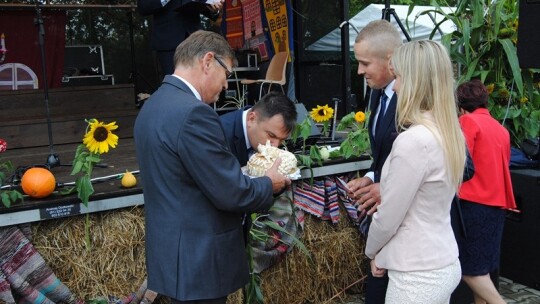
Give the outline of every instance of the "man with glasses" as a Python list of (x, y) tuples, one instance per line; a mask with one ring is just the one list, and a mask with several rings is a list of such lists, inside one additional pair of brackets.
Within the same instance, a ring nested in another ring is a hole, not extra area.
[(234, 54), (224, 37), (212, 32), (200, 31), (194, 33), (177, 47), (174, 58), (175, 68), (173, 75), (165, 76), (163, 84), (148, 100), (141, 109), (135, 123), (134, 136), (141, 177), (145, 203), (146, 245), (146, 264), (148, 276), (148, 288), (172, 299), (172, 303), (225, 304), (228, 295), (241, 288), (249, 281), (249, 269), (244, 244), (241, 214), (268, 210), (273, 204), (272, 193), (278, 193), (291, 182), (278, 172), (279, 159), (264, 177), (252, 179), (243, 175), (238, 161), (231, 152), (218, 116), (209, 104), (217, 101), (220, 92), (227, 88), (227, 77), (233, 65)]

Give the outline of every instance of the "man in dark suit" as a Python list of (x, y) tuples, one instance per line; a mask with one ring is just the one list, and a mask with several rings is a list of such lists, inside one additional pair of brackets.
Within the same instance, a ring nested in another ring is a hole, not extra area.
[[(393, 90), (395, 76), (389, 71), (389, 61), (395, 49), (403, 43), (399, 32), (387, 20), (377, 20), (371, 22), (359, 32), (354, 45), (354, 53), (358, 63), (358, 74), (364, 77), (371, 90), (369, 102), (370, 119), (368, 125), (373, 162), (368, 172), (363, 177), (352, 180), (347, 185), (360, 204), (359, 210), (367, 209), (369, 216), (373, 214), (380, 203), (380, 195), (379, 184), (382, 167), (391, 150), (394, 141), (397, 136), (395, 124), (395, 117), (397, 97)], [(372, 304), (384, 303), (388, 278), (387, 274), (381, 278), (373, 276), (369, 267), (366, 287), (365, 304)]]
[(201, 19), (200, 15), (202, 14), (213, 20), (217, 19), (223, 4), (223, 0), (211, 5), (198, 5), (188, 4), (192, 0), (137, 0), (137, 6), (139, 13), (143, 16), (153, 15), (153, 25), (151, 35), (151, 47), (155, 51), (163, 74), (168, 75), (172, 74), (174, 70), (174, 62), (173, 58), (176, 47), (186, 38), (192, 33), (202, 28)]
[[(265, 145), (268, 140), (272, 146), (279, 147), (283, 141), (287, 139), (294, 128), (296, 123), (297, 114), (295, 105), (288, 97), (280, 92), (271, 92), (266, 95), (252, 107), (248, 106), (242, 109), (227, 113), (220, 117), (231, 152), (236, 156), (242, 167), (246, 165), (252, 153), (255, 153), (259, 144)], [(250, 216), (243, 216), (244, 241), (247, 245), (252, 222)]]
[(139, 113), (135, 123), (134, 134), (145, 202), (146, 246), (146, 264), (148, 275), (148, 288), (158, 293), (172, 298), (172, 303), (214, 303), (225, 304), (227, 296), (245, 285), (249, 278), (249, 269), (244, 244), (240, 214), (267, 210), (273, 205), (272, 193), (277, 193), (290, 184), (290, 180), (278, 172), (279, 158), (264, 177), (252, 179), (242, 174), (239, 163), (231, 152), (225, 137), (225, 132), (215, 111), (209, 105), (217, 100), (221, 91), (227, 88), (227, 77), (232, 71), (234, 52), (223, 37), (213, 32), (199, 31), (191, 35), (176, 48), (174, 74), (166, 76), (161, 86), (146, 102)]
[(297, 113), (294, 103), (285, 95), (280, 92), (271, 92), (266, 95), (252, 107), (246, 107), (220, 116), (231, 151), (237, 158), (242, 166), (246, 166), (251, 151), (256, 152), (259, 144), (265, 145), (268, 140), (272, 146), (278, 147), (287, 139), (294, 128), (296, 123)]

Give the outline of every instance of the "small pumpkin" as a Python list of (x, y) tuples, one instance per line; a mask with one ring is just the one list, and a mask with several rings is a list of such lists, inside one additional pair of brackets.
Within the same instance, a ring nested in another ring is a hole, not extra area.
[(36, 198), (44, 198), (50, 195), (55, 190), (56, 186), (56, 181), (54, 175), (48, 170), (44, 168), (34, 167), (27, 170), (23, 175), (21, 181), (21, 185), (23, 192), (31, 197)]
[(136, 186), (137, 182), (136, 178), (132, 173), (127, 170), (126, 169), (126, 174), (125, 172), (121, 180), (122, 187), (129, 188)]

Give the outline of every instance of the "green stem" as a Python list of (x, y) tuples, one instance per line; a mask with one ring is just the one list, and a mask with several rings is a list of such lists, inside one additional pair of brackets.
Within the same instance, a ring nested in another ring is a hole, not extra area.
[(88, 253), (91, 249), (92, 243), (91, 244), (90, 233), (90, 214), (88, 213), (86, 213), (85, 224), (85, 239), (86, 249)]

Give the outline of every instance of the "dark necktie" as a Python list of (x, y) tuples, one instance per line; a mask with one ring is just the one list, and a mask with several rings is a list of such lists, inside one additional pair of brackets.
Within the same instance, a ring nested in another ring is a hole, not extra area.
[(248, 156), (248, 160), (255, 152), (256, 151), (252, 148), (248, 148), (247, 152)]
[(383, 120), (386, 108), (386, 104), (388, 99), (387, 95), (383, 92), (381, 96), (380, 106), (380, 110), (378, 115), (377, 120), (375, 131), (376, 134), (378, 132)]

